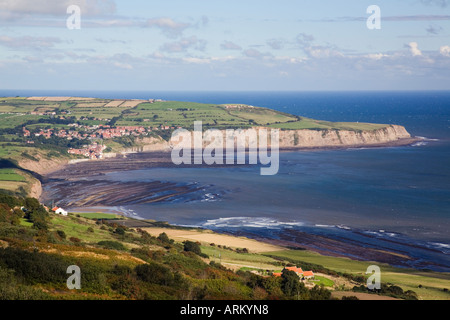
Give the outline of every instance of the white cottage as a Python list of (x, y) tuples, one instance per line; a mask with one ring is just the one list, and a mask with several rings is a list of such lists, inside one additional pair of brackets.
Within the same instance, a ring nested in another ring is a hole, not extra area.
[(54, 207), (52, 210), (54, 213), (59, 214), (65, 216), (69, 215), (68, 214), (68, 212), (63, 209), (58, 207)]

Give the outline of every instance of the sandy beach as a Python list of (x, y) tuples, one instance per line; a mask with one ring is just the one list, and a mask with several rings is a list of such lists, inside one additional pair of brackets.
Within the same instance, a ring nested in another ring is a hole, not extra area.
[(209, 245), (212, 244), (242, 249), (246, 248), (251, 253), (259, 253), (283, 250), (284, 247), (271, 244), (243, 237), (220, 234), (207, 230), (184, 230), (161, 228), (142, 228), (152, 235), (157, 236), (162, 233), (166, 233), (170, 238), (181, 242), (187, 240), (199, 242), (205, 245)]

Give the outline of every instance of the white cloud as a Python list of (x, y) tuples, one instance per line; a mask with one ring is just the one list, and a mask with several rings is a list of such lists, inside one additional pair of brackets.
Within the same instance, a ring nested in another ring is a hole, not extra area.
[(450, 46), (446, 45), (447, 46), (441, 46), (439, 51), (441, 55), (448, 57), (450, 57)]
[(416, 42), (410, 42), (407, 46), (410, 50), (411, 54), (414, 56), (422, 56), (422, 54), (421, 50), (418, 49), (418, 43)]
[(389, 57), (389, 55), (380, 53), (376, 53), (378, 54), (368, 54), (364, 57), (366, 57), (373, 60), (381, 60), (382, 58)]
[(321, 46), (314, 46), (306, 48), (304, 50), (310, 57), (317, 58), (326, 58), (337, 57), (341, 57), (345, 56), (342, 53), (331, 47)]
[(133, 69), (132, 65), (128, 64), (129, 63), (114, 62), (113, 65), (118, 68), (122, 69), (131, 70)]
[(177, 37), (182, 35), (183, 31), (187, 28), (191, 27), (191, 24), (187, 23), (185, 23), (177, 22), (170, 18), (165, 17), (163, 18), (156, 18), (147, 20), (146, 25), (146, 27), (152, 28), (153, 27), (160, 29), (166, 36), (173, 37)]

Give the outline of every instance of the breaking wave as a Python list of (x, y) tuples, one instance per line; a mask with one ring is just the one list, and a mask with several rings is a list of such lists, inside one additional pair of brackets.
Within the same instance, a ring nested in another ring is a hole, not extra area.
[(305, 225), (301, 222), (289, 221), (282, 221), (271, 218), (257, 217), (231, 217), (229, 218), (223, 218), (208, 220), (200, 225), (203, 227), (212, 229), (219, 228), (240, 228), (244, 227), (253, 228), (278, 229), (287, 228), (291, 228)]

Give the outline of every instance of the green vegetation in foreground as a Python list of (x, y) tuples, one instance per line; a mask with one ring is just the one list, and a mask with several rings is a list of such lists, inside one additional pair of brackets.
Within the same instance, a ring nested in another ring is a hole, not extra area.
[[(21, 198), (0, 194), (0, 299), (103, 299), (140, 299), (163, 300), (177, 299), (196, 300), (228, 299), (232, 300), (293, 299), (297, 297), (305, 300), (312, 299), (330, 299), (330, 292), (320, 287), (309, 289), (300, 285), (299, 280), (288, 276), (281, 278), (265, 277), (241, 271), (233, 272), (217, 262), (211, 260), (198, 243), (190, 241), (179, 243), (174, 241), (163, 233), (155, 237), (140, 229), (130, 229), (112, 221), (96, 220), (75, 215), (61, 216), (46, 212), (44, 208), (35, 198)], [(66, 268), (74, 264), (81, 268), (81, 290), (69, 290), (66, 286), (67, 277)], [(291, 289), (294, 282), (298, 287), (295, 294)]]

